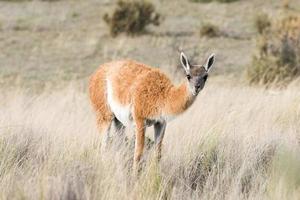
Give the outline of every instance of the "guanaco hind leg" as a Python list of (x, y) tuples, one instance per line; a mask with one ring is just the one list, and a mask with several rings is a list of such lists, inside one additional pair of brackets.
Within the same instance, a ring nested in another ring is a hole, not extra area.
[(116, 134), (114, 135), (118, 138), (116, 138), (118, 141), (118, 145), (120, 145), (124, 144), (124, 143), (127, 139), (126, 134), (125, 136), (125, 131), (126, 127), (115, 117), (113, 120), (113, 126), (114, 124)]
[(104, 152), (106, 150), (110, 140), (110, 132), (112, 121), (112, 117), (108, 118), (103, 118), (103, 117), (99, 112), (97, 115), (97, 123), (100, 133), (102, 137), (101, 147), (101, 151)]
[(136, 173), (139, 171), (140, 167), (140, 161), (143, 153), (145, 141), (145, 129), (144, 120), (136, 120), (135, 135), (135, 145), (134, 162), (133, 167), (134, 173), (138, 174)]
[(164, 121), (162, 122), (156, 122), (154, 125), (154, 138), (155, 142), (156, 154), (158, 161), (161, 159), (161, 153), (162, 143), (164, 136), (166, 128), (166, 122)]

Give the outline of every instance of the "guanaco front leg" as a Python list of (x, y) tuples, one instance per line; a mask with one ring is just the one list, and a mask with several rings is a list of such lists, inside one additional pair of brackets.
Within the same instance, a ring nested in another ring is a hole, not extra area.
[(136, 173), (137, 174), (139, 170), (140, 166), (140, 162), (143, 152), (144, 148), (145, 134), (145, 129), (144, 120), (138, 119), (140, 120), (136, 120), (135, 137), (136, 135), (135, 142), (135, 146), (134, 163), (133, 167), (134, 173)]

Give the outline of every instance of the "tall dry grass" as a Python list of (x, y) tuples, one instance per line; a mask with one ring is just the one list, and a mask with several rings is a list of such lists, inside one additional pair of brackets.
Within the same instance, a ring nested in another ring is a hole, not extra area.
[[(22, 90), (11, 92), (1, 90), (0, 98), (0, 199), (298, 199), (300, 192), (300, 150), (299, 145), (300, 123), (300, 92), (298, 87), (290, 87), (285, 90), (271, 92), (266, 90), (242, 86), (217, 83), (211, 78), (207, 86), (190, 110), (172, 122), (168, 124), (163, 151), (163, 158), (158, 168), (151, 158), (151, 149), (147, 151), (145, 165), (139, 179), (135, 181), (131, 178), (130, 169), (132, 158), (132, 145), (115, 145), (103, 156), (100, 150), (100, 137), (95, 126), (94, 116), (89, 105), (87, 94), (75, 85), (59, 91), (46, 91), (38, 96)], [(150, 130), (147, 135), (152, 136)]]

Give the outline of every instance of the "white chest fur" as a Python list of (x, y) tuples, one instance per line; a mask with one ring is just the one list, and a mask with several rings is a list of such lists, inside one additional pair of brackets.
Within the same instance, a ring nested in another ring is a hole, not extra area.
[(125, 105), (127, 106), (122, 105), (115, 99), (114, 94), (113, 88), (111, 83), (108, 79), (107, 82), (107, 100), (110, 107), (116, 118), (125, 126), (129, 126), (131, 123), (130, 117), (131, 113), (131, 106), (129, 105)]

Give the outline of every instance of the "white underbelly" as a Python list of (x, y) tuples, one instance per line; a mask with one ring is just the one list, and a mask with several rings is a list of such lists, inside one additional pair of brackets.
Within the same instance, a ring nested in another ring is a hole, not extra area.
[(125, 126), (129, 126), (132, 123), (130, 118), (131, 114), (131, 106), (129, 105), (125, 105), (127, 106), (122, 105), (117, 101), (114, 99), (113, 88), (110, 81), (108, 79), (107, 81), (107, 100), (111, 110), (114, 114), (117, 119)]

